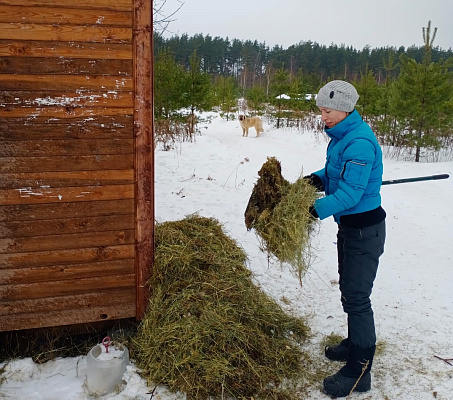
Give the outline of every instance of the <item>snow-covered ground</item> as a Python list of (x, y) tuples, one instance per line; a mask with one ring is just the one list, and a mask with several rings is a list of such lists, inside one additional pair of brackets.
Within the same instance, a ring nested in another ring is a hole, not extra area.
[[(268, 156), (274, 156), (281, 162), (283, 175), (290, 182), (323, 166), (327, 142), (323, 135), (286, 129), (273, 129), (265, 122), (265, 132), (257, 139), (252, 129), (248, 138), (243, 137), (238, 121), (225, 121), (212, 112), (212, 123), (203, 124), (202, 132), (193, 143), (178, 143), (172, 151), (156, 150), (155, 160), (156, 176), (156, 219), (160, 222), (181, 219), (196, 212), (205, 217), (214, 217), (224, 225), (225, 232), (243, 247), (249, 258), (249, 268), (253, 271), (256, 282), (288, 311), (308, 318), (313, 335), (305, 347), (315, 361), (326, 366), (326, 374), (335, 371), (341, 364), (326, 361), (320, 342), (331, 333), (342, 335), (346, 334), (346, 319), (341, 307), (337, 279), (336, 252), (336, 226), (332, 218), (320, 222), (313, 238), (315, 258), (301, 285), (289, 269), (274, 262), (269, 263), (267, 256), (260, 251), (258, 240), (254, 232), (247, 232), (244, 222), (244, 212), (253, 187), (258, 177), (257, 173)], [(380, 350), (374, 361), (372, 390), (364, 394), (353, 394), (352, 399), (434, 399), (453, 400), (453, 366), (435, 357), (453, 359), (453, 179), (383, 186), (381, 191), (387, 216), (387, 239), (372, 297)], [(4, 371), (0, 378), (0, 399), (84, 400), (93, 398), (86, 389), (86, 356), (58, 359), (37, 366), (29, 359), (19, 359), (0, 364)], [(151, 396), (152, 387), (147, 387), (132, 362), (124, 376), (125, 384), (121, 391), (104, 396), (107, 400), (146, 399), (173, 400), (185, 396), (170, 393), (159, 385)], [(384, 180), (444, 173), (452, 174), (453, 162), (426, 164), (384, 159)], [(312, 387), (308, 399), (327, 399), (319, 382)]]

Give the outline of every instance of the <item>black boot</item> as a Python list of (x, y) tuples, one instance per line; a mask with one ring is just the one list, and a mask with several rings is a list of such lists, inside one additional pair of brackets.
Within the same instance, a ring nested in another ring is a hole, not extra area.
[(347, 361), (348, 350), (350, 333), (349, 316), (348, 317), (348, 336), (347, 338), (342, 340), (338, 345), (332, 346), (326, 346), (325, 349), (325, 356), (329, 359), (335, 361)]
[(335, 374), (324, 379), (323, 384), (323, 388), (325, 393), (331, 396), (338, 397), (345, 397), (352, 391), (365, 392), (371, 389), (371, 376), (370, 372), (375, 350), (375, 346), (367, 348), (361, 348), (350, 342), (347, 360), (347, 364)]
[(330, 346), (326, 346), (325, 349), (325, 356), (329, 359), (335, 361), (347, 361), (348, 350), (349, 342), (349, 338), (346, 338), (341, 341), (338, 345)]

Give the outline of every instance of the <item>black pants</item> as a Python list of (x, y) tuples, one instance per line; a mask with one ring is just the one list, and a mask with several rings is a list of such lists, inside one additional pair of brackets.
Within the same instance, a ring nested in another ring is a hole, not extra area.
[(348, 317), (349, 340), (361, 348), (368, 348), (375, 345), (376, 339), (373, 311), (371, 305), (370, 297), (380, 258), (384, 250), (385, 236), (385, 220), (377, 224), (363, 228), (351, 228), (343, 225), (339, 225), (337, 237), (338, 267), (342, 306)]

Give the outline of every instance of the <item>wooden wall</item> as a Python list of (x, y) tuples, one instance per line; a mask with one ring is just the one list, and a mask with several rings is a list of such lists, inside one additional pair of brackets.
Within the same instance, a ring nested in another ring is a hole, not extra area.
[(0, 0), (0, 331), (63, 325), (142, 316), (147, 300), (145, 285), (152, 263), (153, 206), (152, 83), (152, 0)]

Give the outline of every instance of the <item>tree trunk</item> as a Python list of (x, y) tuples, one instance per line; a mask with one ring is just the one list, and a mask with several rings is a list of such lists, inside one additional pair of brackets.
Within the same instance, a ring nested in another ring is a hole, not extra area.
[[(421, 147), (419, 143), (416, 144), (415, 162), (419, 162), (420, 160)], [(417, 132), (417, 136), (420, 140), (422, 136), (422, 130), (421, 129)]]

